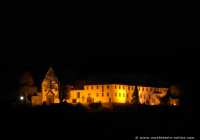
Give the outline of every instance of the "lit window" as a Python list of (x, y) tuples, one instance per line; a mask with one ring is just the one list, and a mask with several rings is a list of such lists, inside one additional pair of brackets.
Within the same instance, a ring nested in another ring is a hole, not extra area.
[(116, 84), (115, 86), (115, 90), (117, 88)]
[(128, 90), (130, 90), (130, 86), (128, 86)]
[(107, 93), (107, 96), (109, 96), (109, 93)]
[(124, 85), (123, 88), (124, 89), (125, 89)]
[(91, 86), (91, 89), (93, 89), (93, 86)]
[(109, 86), (107, 86), (107, 89), (109, 89)]
[(119, 86), (119, 89), (121, 89), (121, 86)]

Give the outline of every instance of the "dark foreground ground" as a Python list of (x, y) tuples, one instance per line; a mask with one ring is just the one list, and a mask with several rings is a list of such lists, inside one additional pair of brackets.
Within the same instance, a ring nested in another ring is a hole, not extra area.
[(146, 106), (122, 107), (116, 107), (113, 111), (107, 110), (101, 110), (97, 108), (95, 112), (89, 112), (84, 108), (80, 106), (75, 107), (68, 105), (60, 105), (58, 106), (52, 106), (50, 107), (46, 106), (33, 108), (25, 107), (8, 107), (6, 110), (5, 107), (1, 115), (1, 134), (5, 135), (8, 139), (14, 136), (16, 140), (17, 139), (47, 139), (51, 138), (60, 139), (71, 139), (75, 138), (84, 139), (100, 139), (109, 138), (132, 139), (136, 136), (198, 136), (198, 117), (194, 115), (192, 108), (177, 107), (150, 107)]

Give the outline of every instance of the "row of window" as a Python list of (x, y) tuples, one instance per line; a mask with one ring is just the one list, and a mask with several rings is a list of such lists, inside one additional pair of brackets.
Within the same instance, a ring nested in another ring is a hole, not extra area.
[[(80, 98), (80, 92), (77, 92), (77, 98)], [(90, 95), (92, 94), (88, 93), (88, 97), (90, 97)], [(102, 97), (104, 95), (102, 92)], [(108, 96), (109, 96), (108, 92), (107, 95)]]
[[(146, 88), (142, 87), (137, 89), (140, 91), (146, 91), (144, 90), (148, 91), (152, 91), (155, 89), (150, 87), (151, 88)], [(86, 86), (87, 91), (89, 88), (92, 89), (100, 89), (101, 86), (98, 85), (94, 86), (96, 85), (92, 86)], [(125, 86), (116, 86), (115, 84), (115, 89), (125, 89)], [(128, 90), (133, 90), (134, 87), (132, 86), (128, 86)], [(107, 85), (106, 87), (105, 85), (105, 88), (109, 89), (111, 87)], [(160, 91), (159, 90), (159, 89), (156, 88), (156, 90)], [(104, 88), (104, 87), (103, 85), (102, 88)]]
[[(102, 95), (103, 97), (104, 95), (104, 93), (96, 93), (96, 95), (97, 97)], [(105, 96), (107, 95), (109, 98), (109, 94), (108, 92)]]
[[(109, 93), (106, 94), (106, 95), (103, 93), (96, 93), (97, 98), (98, 96), (102, 96), (103, 98), (104, 95), (109, 97)], [(125, 97), (125, 93), (117, 93), (119, 94), (115, 93), (115, 96), (124, 97)], [(80, 98), (80, 92), (77, 92), (77, 98)], [(88, 93), (88, 96), (90, 96), (90, 93)], [(127, 96), (128, 98), (128, 93)]]
[[(100, 89), (101, 86), (98, 85), (94, 86), (96, 85), (92, 86), (86, 86), (87, 91), (89, 88), (92, 89)], [(125, 89), (125, 86), (116, 86), (115, 84), (115, 89), (119, 88), (120, 89)], [(132, 90), (131, 89), (133, 90), (133, 86), (128, 86), (128, 90)], [(105, 88), (109, 89), (111, 87), (108, 85), (106, 86), (105, 87)], [(104, 87), (103, 85), (102, 88), (104, 88)]]
[[(146, 88), (142, 87), (137, 89), (140, 91), (146, 91), (144, 90), (149, 91), (154, 91), (154, 88)], [(159, 92), (159, 89), (157, 87), (155, 90), (156, 93), (156, 91)]]
[[(117, 93), (119, 94), (115, 93), (115, 96), (119, 95), (117, 96), (119, 97), (123, 97), (121, 96), (125, 97), (125, 93)], [(128, 93), (127, 96), (128, 98)]]

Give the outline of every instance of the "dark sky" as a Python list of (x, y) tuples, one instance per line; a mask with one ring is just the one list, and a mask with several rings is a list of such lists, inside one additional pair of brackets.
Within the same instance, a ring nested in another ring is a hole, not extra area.
[(196, 65), (198, 62), (198, 50), (194, 41), (197, 37), (191, 32), (193, 28), (185, 28), (185, 22), (181, 22), (180, 17), (169, 20), (163, 18), (159, 20), (153, 17), (147, 21), (143, 20), (138, 20), (134, 22), (125, 20), (112, 20), (109, 18), (105, 20), (101, 20), (97, 18), (95, 20), (83, 19), (81, 21), (75, 20), (68, 20), (68, 22), (58, 20), (52, 20), (53, 17), (38, 18), (32, 17), (23, 18), (19, 16), (12, 15), (8, 20), (5, 20), (5, 31), (2, 39), (4, 42), (1, 48), (0, 56), (1, 74), (2, 83), (5, 88), (5, 95), (7, 90), (11, 91), (15, 89), (18, 78), (23, 71), (31, 71), (36, 79), (36, 83), (39, 83), (47, 71), (49, 66), (53, 66), (58, 77), (62, 80), (67, 82), (79, 79), (83, 79), (89, 75), (99, 75), (122, 74), (151, 75), (159, 78), (177, 82), (191, 80), (198, 71)]
[[(121, 46), (117, 47), (123, 49), (120, 51), (113, 51), (117, 48), (96, 47), (90, 54), (88, 50), (81, 51), (77, 48), (76, 50), (65, 51), (59, 50), (55, 50), (60, 47), (51, 46), (55, 51), (49, 50), (45, 51), (45, 48), (40, 52), (39, 50), (35, 50), (29, 53), (28, 55), (28, 51), (18, 52), (14, 55), (8, 55), (2, 58), (1, 65), (2, 66), (1, 71), (2, 79), (7, 82), (7, 86), (11, 89), (13, 88), (9, 86), (12, 83), (15, 87), (15, 83), (21, 74), (25, 71), (31, 71), (36, 79), (36, 83), (39, 84), (50, 66), (53, 67), (60, 80), (66, 83), (72, 81), (86, 78), (87, 76), (92, 75), (97, 76), (115, 74), (122, 75), (120, 74), (131, 75), (145, 75), (145, 74), (175, 82), (186, 81), (192, 79), (194, 75), (198, 71), (195, 64), (198, 62), (196, 51), (190, 48), (182, 47), (171, 48), (173, 47), (164, 47), (156, 49), (152, 47), (146, 48), (134, 47), (130, 50), (123, 51), (125, 47)], [(100, 53), (99, 49), (104, 49), (105, 53)], [(5, 57), (12, 57), (11, 59), (6, 59)], [(32, 48), (28, 48), (31, 50)]]

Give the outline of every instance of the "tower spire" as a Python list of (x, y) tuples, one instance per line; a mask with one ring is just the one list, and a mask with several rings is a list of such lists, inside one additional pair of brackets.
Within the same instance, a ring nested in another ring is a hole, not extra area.
[(58, 81), (58, 79), (52, 67), (50, 66), (47, 73), (46, 74), (44, 79), (49, 80), (54, 80)]

